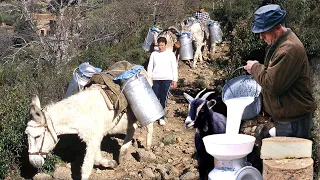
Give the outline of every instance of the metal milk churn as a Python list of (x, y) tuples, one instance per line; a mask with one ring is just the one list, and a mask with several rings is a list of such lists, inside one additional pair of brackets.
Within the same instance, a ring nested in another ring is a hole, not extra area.
[(221, 43), (222, 41), (222, 35), (223, 37), (222, 31), (220, 27), (220, 26), (219, 22), (215, 21), (211, 21), (207, 24), (209, 24), (209, 30), (211, 43)]
[(80, 63), (79, 67), (74, 70), (73, 74), (72, 79), (69, 84), (66, 92), (64, 98), (66, 98), (79, 92), (80, 90), (81, 92), (88, 81), (92, 76), (92, 75), (96, 73), (100, 73), (102, 71), (100, 68), (96, 68), (88, 63), (89, 62), (85, 62), (81, 64)]
[(144, 126), (149, 124), (159, 119), (164, 116), (165, 112), (160, 103), (153, 90), (148, 82), (146, 78), (142, 73), (138, 72), (130, 78), (121, 81), (121, 89), (123, 89), (123, 92), (135, 116), (141, 125)]
[(152, 26), (149, 30), (149, 31), (146, 38), (145, 39), (143, 44), (142, 47), (145, 51), (150, 51), (150, 47), (151, 45), (154, 41), (154, 35), (157, 35), (162, 32), (162, 29), (161, 28), (156, 26)]
[(193, 59), (193, 49), (191, 36), (190, 32), (184, 32), (180, 34), (179, 40), (181, 45), (180, 48), (180, 59), (183, 60), (188, 60)]

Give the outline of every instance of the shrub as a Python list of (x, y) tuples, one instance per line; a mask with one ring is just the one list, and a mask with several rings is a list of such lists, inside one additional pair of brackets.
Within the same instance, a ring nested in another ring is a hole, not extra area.
[(85, 61), (89, 62), (93, 65), (100, 68), (105, 69), (110, 66), (119, 61), (127, 61), (134, 64), (144, 64), (148, 58), (148, 52), (145, 52), (141, 47), (142, 44), (144, 39), (141, 38), (141, 36), (133, 36), (125, 38), (121, 43), (114, 44), (116, 45), (101, 44), (94, 46), (90, 47), (88, 50), (84, 51), (82, 59), (84, 63)]
[(0, 114), (2, 118), (0, 122), (0, 175), (0, 179), (4, 179), (9, 172), (18, 173), (19, 169), (15, 169), (20, 165), (19, 159), (21, 154), (23, 150), (27, 148), (26, 138), (24, 133), (26, 125), (26, 117), (28, 117), (29, 110), (27, 93), (25, 92), (25, 88), (20, 85), (10, 87), (6, 86), (2, 86), (0, 92), (1, 99), (0, 104)]
[(52, 175), (55, 169), (55, 165), (58, 163), (61, 163), (62, 161), (59, 156), (53, 154), (49, 156), (48, 156), (45, 161), (44, 165), (38, 170), (43, 173), (48, 173)]

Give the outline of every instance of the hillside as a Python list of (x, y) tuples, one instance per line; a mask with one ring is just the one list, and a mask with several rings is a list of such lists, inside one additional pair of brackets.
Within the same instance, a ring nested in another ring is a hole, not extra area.
[[(146, 141), (146, 128), (142, 127), (137, 130), (131, 147), (125, 158), (125, 162), (114, 169), (108, 169), (95, 167), (91, 175), (90, 179), (149, 179), (153, 178), (158, 179), (196, 179), (198, 176), (196, 154), (194, 143), (194, 139), (195, 129), (185, 129), (184, 122), (188, 112), (188, 104), (183, 95), (183, 91), (194, 96), (203, 88), (215, 91), (221, 106), (222, 103), (220, 99), (224, 76), (227, 76), (226, 68), (221, 68), (216, 64), (223, 64), (227, 65), (229, 60), (227, 56), (228, 52), (223, 50), (229, 45), (224, 42), (218, 46), (217, 54), (220, 56), (214, 61), (222, 61), (219, 63), (211, 61), (206, 61), (198, 68), (192, 70), (186, 61), (179, 61), (179, 84), (177, 89), (172, 89), (169, 98), (168, 106), (166, 110), (167, 116), (167, 124), (161, 127), (156, 121), (154, 124), (154, 131), (151, 151), (145, 151), (144, 148)], [(80, 173), (80, 166), (82, 162), (85, 147), (76, 136), (65, 135), (60, 142), (54, 152), (66, 162), (59, 163), (53, 175), (54, 179), (70, 179), (79, 177)], [(117, 159), (120, 146), (125, 135), (123, 135), (105, 137), (102, 143), (103, 156), (110, 158)], [(244, 123), (242, 130), (248, 134), (252, 134), (262, 118), (259, 119)], [(41, 179), (48, 176), (44, 174), (37, 174), (33, 179)], [(222, 110), (225, 114), (225, 109)]]

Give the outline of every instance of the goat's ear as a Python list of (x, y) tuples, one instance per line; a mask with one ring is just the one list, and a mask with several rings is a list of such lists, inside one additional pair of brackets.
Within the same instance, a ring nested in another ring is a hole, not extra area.
[(214, 106), (215, 106), (217, 102), (215, 101), (217, 100), (213, 99), (209, 101), (207, 101), (207, 105), (208, 109), (210, 109)]
[(183, 93), (183, 94), (185, 98), (189, 103), (189, 104), (195, 99), (193, 97), (186, 93)]

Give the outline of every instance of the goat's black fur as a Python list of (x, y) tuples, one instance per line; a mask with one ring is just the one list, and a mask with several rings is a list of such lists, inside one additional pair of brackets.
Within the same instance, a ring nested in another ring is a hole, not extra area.
[[(189, 116), (194, 122), (194, 128), (197, 128), (198, 130), (195, 135), (195, 145), (197, 152), (198, 168), (201, 180), (203, 179), (207, 179), (209, 173), (214, 167), (214, 157), (207, 153), (205, 149), (204, 142), (203, 144), (202, 138), (208, 135), (225, 133), (226, 129), (226, 117), (220, 113), (214, 112), (211, 108), (211, 102), (203, 99), (197, 98), (190, 101), (190, 107)], [(199, 111), (200, 105), (201, 109)]]

